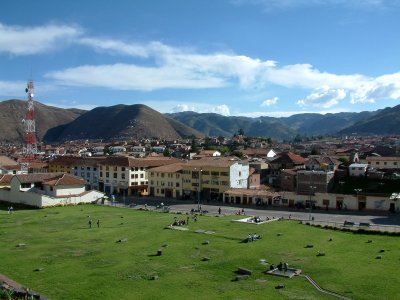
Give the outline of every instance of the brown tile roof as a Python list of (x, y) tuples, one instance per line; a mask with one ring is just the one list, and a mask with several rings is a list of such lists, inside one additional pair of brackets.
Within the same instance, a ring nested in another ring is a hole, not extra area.
[(400, 157), (388, 157), (372, 156), (367, 156), (365, 160), (370, 161), (400, 161)]
[(175, 163), (180, 162), (180, 160), (172, 158), (161, 156), (163, 157), (154, 157), (138, 158), (128, 157), (114, 156), (110, 156), (98, 163), (101, 165), (115, 166), (130, 167), (156, 167)]
[(13, 165), (17, 164), (17, 162), (6, 156), (2, 156), (4, 155), (0, 156), (0, 166), (5, 165)]
[(2, 174), (4, 175), (0, 175), (0, 185), (9, 185), (11, 182), (11, 180), (14, 175), (8, 174)]
[(43, 180), (54, 178), (60, 175), (62, 175), (65, 173), (30, 173), (28, 174), (23, 174), (13, 175), (22, 183), (42, 182), (45, 181)]
[(186, 166), (193, 167), (229, 167), (234, 164), (238, 162), (242, 162), (241, 160), (236, 157), (205, 157), (205, 158), (194, 160), (187, 161), (183, 166), (186, 167)]
[(21, 170), (21, 166), (17, 164), (13, 165), (3, 165), (2, 168), (6, 170)]
[(176, 163), (162, 166), (156, 167), (150, 169), (151, 172), (170, 173), (174, 173), (179, 171), (183, 169), (183, 162), (178, 162), (180, 163)]
[(86, 183), (87, 182), (83, 179), (79, 177), (74, 176), (69, 174), (63, 174), (53, 178), (45, 179), (43, 182), (44, 185), (55, 186), (74, 185), (85, 185)]

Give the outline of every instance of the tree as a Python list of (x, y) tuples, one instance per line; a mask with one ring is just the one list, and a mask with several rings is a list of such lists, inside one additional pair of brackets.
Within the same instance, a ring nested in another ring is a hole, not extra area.
[(241, 127), (238, 131), (238, 135), (242, 135), (243, 136), (244, 135), (244, 131)]
[(191, 147), (191, 152), (196, 152), (196, 154), (198, 150), (196, 140), (195, 138), (192, 138)]

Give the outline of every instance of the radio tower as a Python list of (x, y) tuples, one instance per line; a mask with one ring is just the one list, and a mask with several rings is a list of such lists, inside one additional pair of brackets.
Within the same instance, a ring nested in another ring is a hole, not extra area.
[(33, 97), (34, 97), (34, 84), (31, 79), (27, 84), (26, 90), (25, 90), (28, 96), (27, 106), (26, 111), (26, 117), (23, 122), (25, 129), (25, 144), (23, 148), (23, 152), (24, 158), (21, 167), (23, 171), (28, 172), (29, 166), (31, 162), (35, 160), (35, 157), (37, 153), (37, 143), (35, 127), (35, 117)]

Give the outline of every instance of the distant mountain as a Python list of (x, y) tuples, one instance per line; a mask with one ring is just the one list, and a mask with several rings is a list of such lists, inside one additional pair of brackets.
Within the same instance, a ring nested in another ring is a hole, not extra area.
[[(26, 116), (27, 100), (8, 100), (0, 102), (0, 140), (10, 142), (24, 142), (24, 129), (22, 121)], [(34, 101), (36, 131), (38, 140), (42, 140), (48, 129), (68, 123), (72, 121), (84, 113), (84, 110), (74, 109), (64, 109), (45, 105), (39, 102)]]
[(98, 107), (82, 115), (75, 120), (67, 124), (56, 127), (49, 130), (44, 137), (44, 140), (49, 142), (58, 141), (84, 139), (110, 139), (133, 138), (151, 138), (153, 137), (173, 139), (191, 135), (200, 136), (204, 135), (197, 131), (146, 106), (141, 104), (133, 105), (118, 105), (107, 107)]
[(291, 139), (298, 133), (284, 124), (279, 122), (275, 118), (265, 117), (255, 118), (231, 116), (224, 116), (213, 113), (179, 112), (181, 113), (166, 114), (169, 116), (203, 133), (207, 136), (231, 136), (238, 132), (241, 128), (247, 136), (266, 136), (276, 138)]
[(389, 107), (378, 111), (372, 116), (368, 118), (360, 120), (353, 125), (346, 128), (340, 131), (339, 133), (344, 134), (353, 134), (351, 133), (368, 135), (369, 134), (379, 134), (377, 135), (386, 134), (400, 134), (400, 104), (392, 108)]
[(304, 135), (313, 136), (318, 135), (335, 134), (341, 130), (352, 125), (357, 122), (364, 119), (374, 116), (377, 112), (362, 112), (358, 113), (350, 112), (344, 112), (340, 113), (329, 113), (324, 115), (312, 113), (300, 114), (293, 115), (289, 117), (283, 118), (279, 118), (279, 121), (284, 124), (297, 131), (299, 134)]
[(358, 121), (374, 116), (376, 112), (347, 113), (325, 114), (325, 115), (313, 113), (296, 114), (289, 117), (274, 118), (272, 117), (260, 117), (256, 118), (242, 117), (229, 117), (208, 113), (182, 112), (181, 113), (167, 114), (171, 117), (209, 136), (231, 136), (239, 131), (238, 130), (242, 128), (246, 135), (255, 137), (260, 136), (282, 139), (293, 139), (297, 134), (311, 136), (320, 135), (335, 134), (341, 130), (354, 124)]
[[(232, 116), (224, 116), (212, 113), (185, 112), (170, 114), (162, 114), (145, 105), (140, 104), (130, 105), (118, 105), (107, 107), (98, 107), (90, 111), (85, 111), (77, 109), (65, 109), (48, 106), (35, 101), (36, 129), (38, 139), (48, 142), (83, 139), (118, 139), (154, 137), (172, 139), (189, 136), (224, 136), (229, 137), (237, 133), (242, 129), (247, 136), (258, 137), (269, 137), (279, 139), (292, 140), (297, 134), (311, 136), (333, 134), (400, 134), (400, 105), (392, 108), (387, 108), (373, 112), (323, 114), (299, 114), (288, 117), (275, 118), (266, 116), (255, 118)], [(24, 130), (22, 122), (25, 116), (27, 101), (19, 100), (8, 100), (0, 102), (0, 141), (19, 142), (24, 142)]]

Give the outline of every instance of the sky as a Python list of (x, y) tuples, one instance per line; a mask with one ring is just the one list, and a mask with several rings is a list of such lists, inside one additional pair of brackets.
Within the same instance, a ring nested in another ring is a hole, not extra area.
[(100, 106), (110, 106), (118, 104), (145, 104), (162, 113), (193, 111), (201, 113), (212, 112), (228, 116), (268, 116), (279, 117), (302, 113), (329, 113), (371, 111), (400, 104), (400, 0), (132, 0), (88, 0), (76, 1), (54, 0), (14, 0), (0, 2), (0, 101), (11, 99), (28, 99), (25, 90), (27, 80), (35, 81), (35, 100), (56, 107), (90, 109)]

